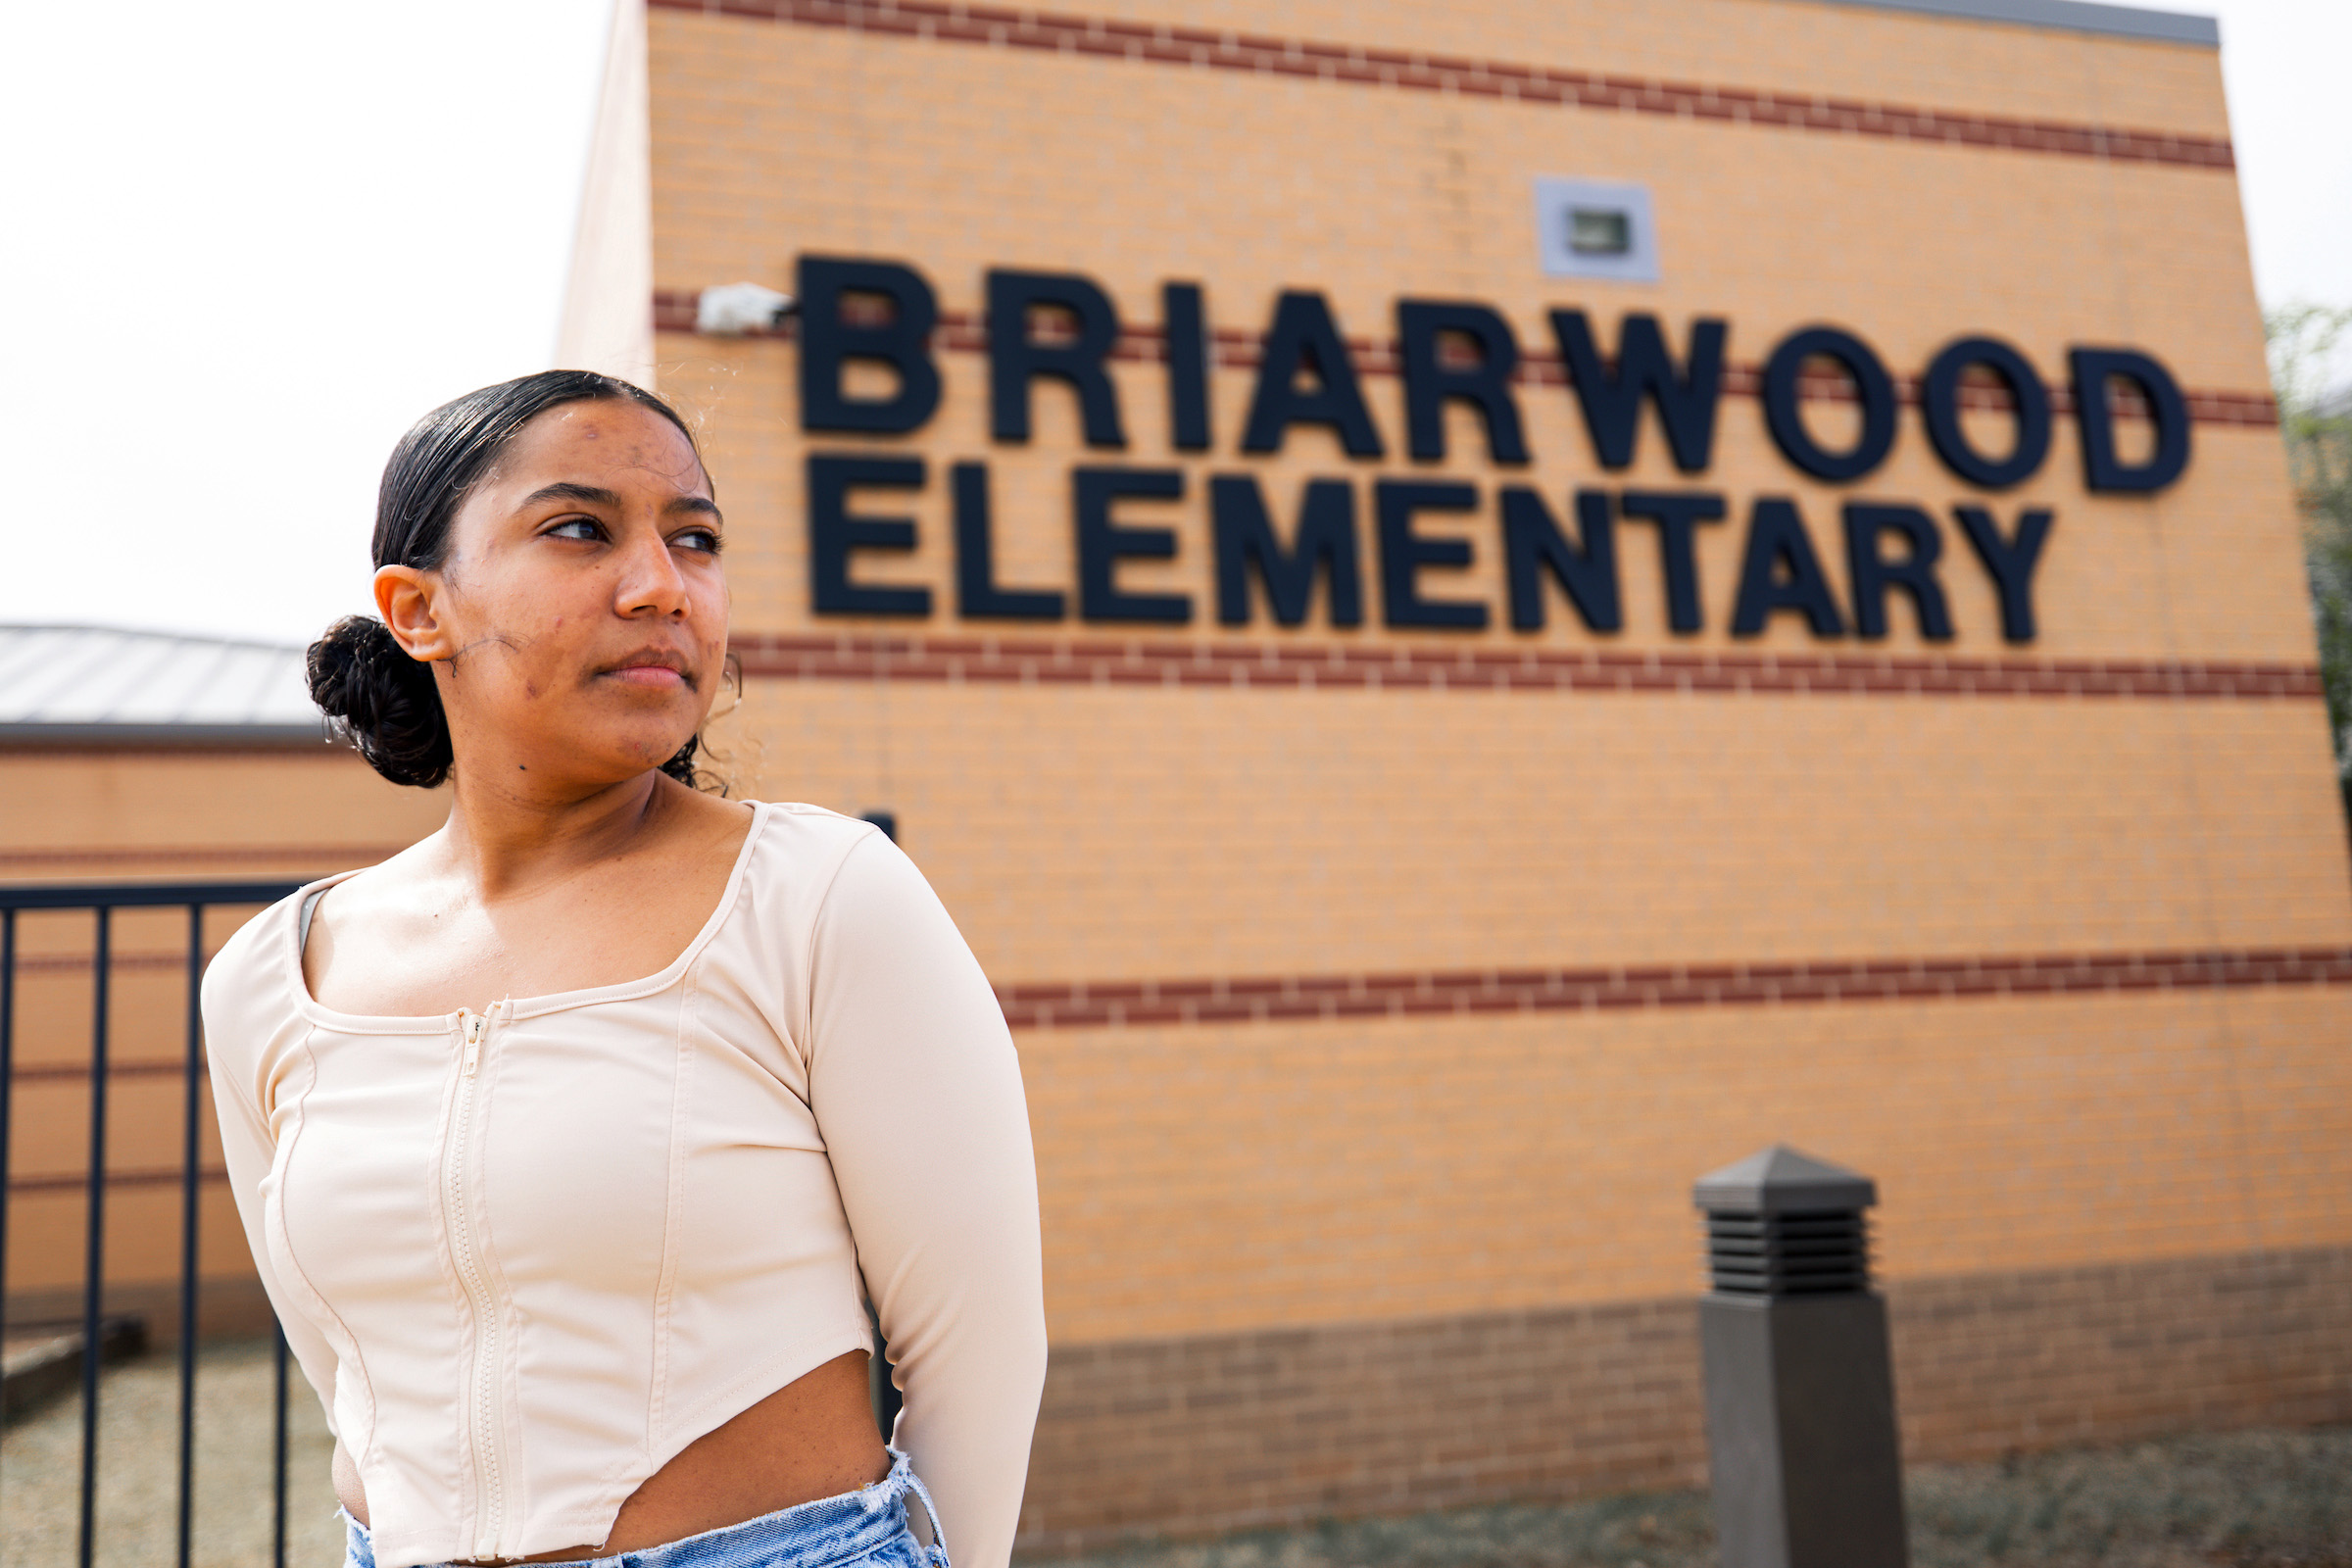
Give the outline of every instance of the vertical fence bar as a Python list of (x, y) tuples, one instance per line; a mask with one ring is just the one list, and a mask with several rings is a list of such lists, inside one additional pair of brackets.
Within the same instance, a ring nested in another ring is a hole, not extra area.
[[(107, 1346), (105, 1255), (111, 1067), (113, 912), (120, 907), (179, 907), (189, 911), (187, 1031), (183, 1085), (177, 1568), (192, 1563), (196, 1324), (200, 1299), (202, 1098), (205, 1090), (200, 1010), (204, 913), (212, 905), (267, 904), (294, 892), (298, 884), (268, 882), (218, 883), (117, 883), (0, 887), (0, 1327), (5, 1327), (11, 1185), (17, 974), (21, 910), (88, 910), (93, 914), (92, 998), (88, 1160), (84, 1179), (85, 1223), (80, 1372), (81, 1437), (76, 1562), (83, 1568), (94, 1568), (97, 1543), (102, 1363)], [(287, 1547), (288, 1377), (289, 1351), (280, 1331), (276, 1338), (272, 1563), (283, 1568)]]
[(16, 964), (17, 910), (12, 907), (0, 909), (0, 1337), (4, 1337), (5, 1320), (8, 1222), (8, 1185), (11, 1169), (10, 1149), (13, 1092), (14, 996)]
[(90, 1139), (85, 1189), (85, 1267), (81, 1353), (82, 1438), (77, 1560), (81, 1568), (92, 1568), (95, 1553), (102, 1323), (110, 982), (111, 978), (111, 906), (100, 903), (94, 909), (93, 1010), (90, 1075)]
[(282, 1329), (273, 1319), (273, 1504), (272, 1568), (286, 1568), (288, 1498), (288, 1416), (287, 1411), (289, 1348)]
[(9, 1187), (11, 1167), (10, 1143), (13, 1093), (14, 997), (17, 923), (16, 908), (0, 909), (0, 1340), (4, 1340), (6, 1324)]
[(198, 1291), (200, 1108), (202, 1076), (200, 997), (203, 966), (203, 904), (189, 904), (183, 1107), (178, 1369), (179, 1398), (176, 1548), (176, 1568), (190, 1568), (192, 1540), (196, 1349)]

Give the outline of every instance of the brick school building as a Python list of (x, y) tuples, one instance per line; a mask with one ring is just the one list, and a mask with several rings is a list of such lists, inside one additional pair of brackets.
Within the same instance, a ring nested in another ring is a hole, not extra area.
[[(302, 649), (209, 637), (87, 627), (0, 625), (0, 886), (296, 882), (388, 858), (439, 826), (447, 797), (398, 787), (377, 776), (348, 746), (330, 745), (306, 689)], [(0, 914), (0, 952), (6, 1173), (4, 1303), (13, 1377), (20, 1345), (78, 1330), (82, 1303), (95, 998), (93, 916), (81, 908)], [(106, 1310), (142, 1317), (150, 1344), (177, 1339), (190, 936), (184, 907), (119, 909), (109, 927), (104, 1266)], [(199, 1108), (199, 1332), (235, 1337), (266, 1332), (270, 1320), (220, 1163), (208, 1102)], [(226, 904), (207, 910), (200, 943), (215, 951), (253, 910)]]
[(743, 695), (712, 736), (736, 793), (888, 815), (997, 982), (1021, 1051), (1040, 1158), (1054, 1355), (1024, 1519), (1031, 1549), (1358, 1512), (1694, 1483), (1705, 1467), (1692, 1298), (1704, 1279), (1691, 1178), (1776, 1140), (1873, 1174), (1907, 1456), (1931, 1460), (2203, 1426), (2352, 1419), (2352, 880), (2210, 22), (2060, 0), (1692, 0), (1257, 5), (1113, 0), (1056, 13), (870, 0), (656, 0), (623, 10), (605, 101), (564, 358), (651, 379), (698, 422), (727, 516)]
[[(573, 358), (645, 369), (699, 421), (728, 518), (743, 699), (716, 738), (741, 792), (889, 814), (998, 983), (1021, 1050), (1039, 1147), (1054, 1358), (1024, 1522), (1034, 1547), (1301, 1517), (1693, 1481), (1705, 1462), (1690, 1300), (1702, 1278), (1690, 1179), (1777, 1139), (1874, 1174), (1908, 1453), (1926, 1459), (2193, 1426), (2352, 1417), (2352, 887), (2210, 22), (2053, 0), (1236, 5), (1112, 0), (1068, 13), (846, 0), (655, 0), (616, 54), (568, 344)], [(797, 320), (716, 309), (744, 281), (798, 298)]]

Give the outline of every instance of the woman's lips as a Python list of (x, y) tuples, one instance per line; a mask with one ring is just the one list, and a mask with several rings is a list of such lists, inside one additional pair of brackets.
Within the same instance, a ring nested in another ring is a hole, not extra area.
[(693, 684), (686, 671), (679, 667), (683, 661), (671, 656), (641, 656), (606, 671), (607, 675), (623, 683), (655, 689), (674, 689)]
[(665, 665), (626, 665), (610, 673), (623, 683), (660, 689), (677, 688), (686, 685), (686, 680), (682, 673)]

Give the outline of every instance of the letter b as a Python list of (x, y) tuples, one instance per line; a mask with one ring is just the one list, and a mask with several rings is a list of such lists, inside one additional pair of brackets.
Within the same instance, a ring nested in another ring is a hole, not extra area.
[[(807, 430), (898, 434), (915, 431), (931, 417), (941, 400), (941, 379), (929, 353), (929, 337), (937, 321), (936, 296), (918, 272), (898, 264), (804, 256), (799, 263), (802, 427)], [(853, 359), (884, 364), (896, 372), (900, 384), (894, 395), (881, 399), (850, 398), (841, 389), (843, 366)], [(878, 295), (888, 302), (888, 312), (874, 319), (844, 319), (843, 295)]]

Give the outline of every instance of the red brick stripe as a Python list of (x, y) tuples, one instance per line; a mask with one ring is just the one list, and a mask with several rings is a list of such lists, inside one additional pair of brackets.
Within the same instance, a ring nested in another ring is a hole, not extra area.
[[(116, 952), (110, 955), (109, 972), (184, 971), (187, 963), (186, 950), (181, 949), (158, 953)], [(88, 974), (93, 966), (92, 955), (27, 955), (19, 958), (17, 968), (20, 975)]]
[[(995, 989), (1006, 1020), (1015, 1029), (1093, 1028), (1701, 1006), (1734, 1006), (2100, 994), (2352, 984), (2352, 946), (2058, 955), (1467, 970), (1004, 984)], [(20, 1082), (86, 1079), (86, 1064), (20, 1067)], [(179, 1063), (117, 1063), (109, 1076), (178, 1074)]]
[(314, 862), (333, 870), (377, 863), (409, 847), (405, 844), (363, 844), (359, 845), (296, 845), (96, 847), (0, 851), (0, 871), (40, 870), (72, 865), (138, 866), (152, 862), (264, 864), (290, 860)]
[(906, 636), (844, 631), (836, 634), (741, 634), (731, 644), (746, 675), (773, 678), (1298, 690), (1322, 688), (1544, 692), (1761, 693), (1868, 696), (2315, 700), (2324, 696), (2319, 670), (2303, 664), (2062, 660), (1991, 660), (1902, 656), (1583, 651), (1454, 646), (1430, 647)]
[(1320, 81), (1329, 84), (1482, 97), (1546, 107), (1587, 109), (1743, 125), (2223, 171), (2233, 169), (2232, 144), (2222, 139), (1730, 87), (1662, 81), (1508, 63), (1041, 12), (909, 0), (648, 0), (652, 8), (971, 45)]
[[(2199, 423), (2272, 427), (2278, 423), (2277, 406), (2270, 394), (2191, 389), (2183, 393), (2192, 420)], [(988, 336), (978, 318), (965, 313), (944, 312), (933, 341), (937, 349), (985, 354)], [(1567, 386), (1573, 378), (1555, 351), (1533, 347), (1524, 350), (1511, 380), (1520, 385)], [(659, 331), (695, 332), (698, 290), (658, 290), (654, 297), (655, 326)], [(1349, 357), (1360, 373), (1384, 377), (1400, 373), (1400, 352), (1395, 340), (1348, 339)], [(1229, 328), (1215, 332), (1211, 357), (1221, 367), (1254, 369), (1262, 356), (1262, 337)], [(1110, 359), (1134, 363), (1164, 362), (1165, 342), (1155, 326), (1124, 327)], [(1852, 402), (1856, 396), (1851, 382), (1839, 374), (1807, 374), (1799, 380), (1799, 397), (1814, 401)], [(1760, 397), (1763, 367), (1734, 363), (1726, 366), (1721, 388), (1727, 396)], [(1960, 401), (1971, 408), (2007, 409), (2013, 402), (2003, 385), (1963, 383)], [(2146, 417), (2145, 401), (2119, 382), (2110, 391), (2116, 413), (2127, 417)], [(2072, 390), (2064, 385), (2048, 389), (2054, 413), (2070, 416), (2075, 412)], [(1901, 402), (1916, 407), (1921, 393), (1918, 377), (1895, 377)], [(798, 338), (796, 326), (790, 320), (779, 330), (755, 329), (746, 336)]]
[[(86, 1082), (90, 1076), (90, 1064), (85, 1062), (17, 1065), (12, 1078), (17, 1085), (45, 1082)], [(181, 1077), (186, 1065), (180, 1060), (150, 1061), (130, 1061), (109, 1060), (108, 1080), (158, 1077)], [(80, 966), (86, 971), (89, 961), (84, 957)], [(184, 958), (177, 967), (184, 968)]]
[(1015, 1029), (1092, 1028), (1653, 1008), (1942, 1000), (2352, 984), (2352, 947), (2180, 951), (2090, 955), (1316, 975), (1004, 985), (997, 991), (1008, 1023)]
[[(111, 1189), (168, 1187), (176, 1189), (182, 1185), (182, 1171), (178, 1166), (109, 1170), (105, 1184)], [(7, 1190), (10, 1195), (78, 1194), (86, 1191), (86, 1177), (79, 1173), (16, 1177), (8, 1181)], [(207, 1185), (225, 1183), (228, 1177), (224, 1167), (199, 1169), (199, 1181)]]

